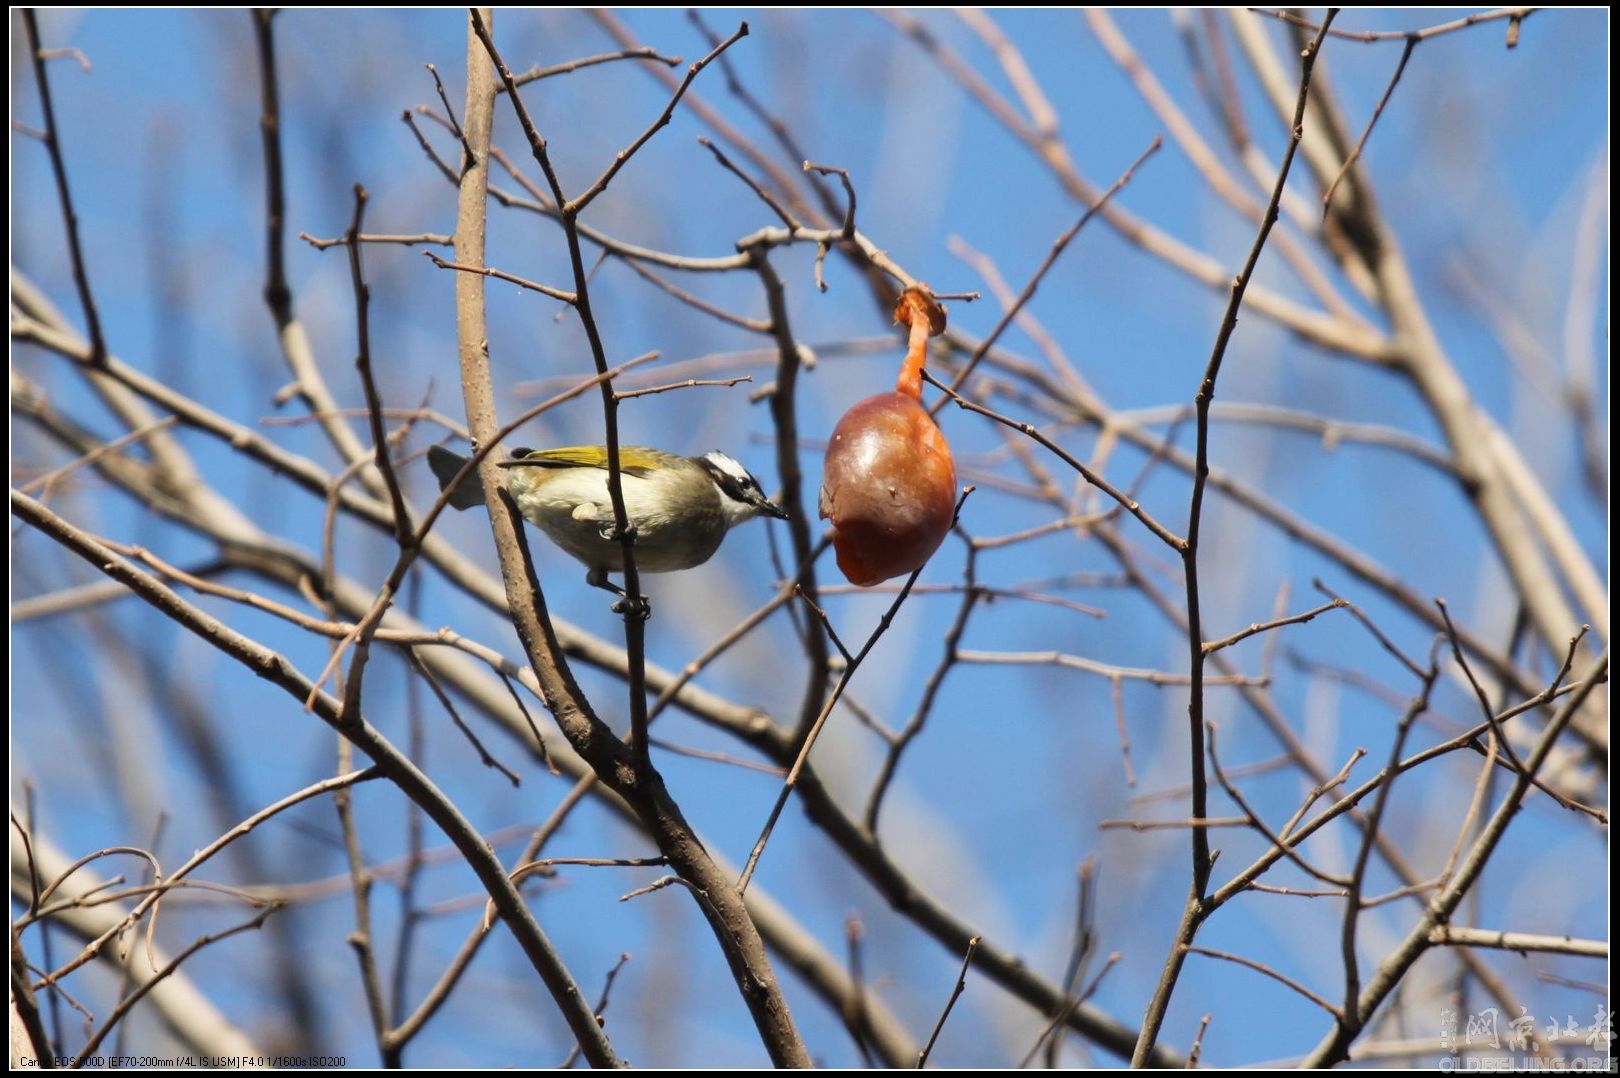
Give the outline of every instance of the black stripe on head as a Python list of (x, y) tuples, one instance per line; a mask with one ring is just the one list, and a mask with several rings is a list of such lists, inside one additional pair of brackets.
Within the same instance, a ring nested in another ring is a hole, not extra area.
[(748, 505), (759, 505), (765, 498), (758, 481), (742, 465), (731, 458), (717, 451), (694, 459), (706, 469), (717, 485), (725, 494), (734, 500)]

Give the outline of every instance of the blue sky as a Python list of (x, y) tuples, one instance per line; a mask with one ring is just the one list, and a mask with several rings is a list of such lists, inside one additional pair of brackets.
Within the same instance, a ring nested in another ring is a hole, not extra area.
[[(1589, 325), (1565, 328), (1584, 202), (1608, 159), (1608, 18), (1595, 10), (1536, 13), (1509, 52), (1499, 22), (1423, 43), (1370, 140), (1365, 163), (1442, 341), (1478, 403), (1509, 433), (1558, 502), (1589, 558), (1606, 567), (1607, 505), (1584, 496), (1568, 418), (1486, 315), (1504, 311), (1558, 371), (1581, 345), (1597, 354), (1597, 399), (1607, 401), (1607, 303)], [(288, 379), (262, 299), (264, 234), (256, 59), (246, 12), (54, 11), (40, 15), (47, 45), (82, 48), (93, 70), (56, 60), (51, 79), (92, 281), (113, 352), (244, 424), (278, 414), (270, 399)], [(1099, 819), (1140, 814), (1123, 779), (1108, 680), (1051, 668), (963, 666), (904, 765), (884, 818), (888, 847), (931, 891), (1050, 978), (1063, 973), (1076, 863), (1099, 857), (1101, 950), (1126, 952), (1095, 1002), (1135, 1023), (1156, 977), (1187, 887), (1184, 833), (1098, 832)], [(743, 82), (786, 119), (811, 158), (848, 168), (860, 194), (859, 226), (900, 264), (941, 291), (983, 288), (951, 239), (988, 253), (1017, 289), (1082, 208), (945, 73), (875, 14), (851, 11), (704, 12), (722, 33), (746, 16), (752, 33), (729, 53)], [(455, 201), (398, 116), (436, 98), (422, 63), (436, 63), (459, 110), (466, 54), (461, 12), (287, 11), (277, 17), (291, 234), (339, 235), (356, 181), (369, 189), (368, 231), (451, 231)], [(197, 769), (164, 715), (124, 688), (136, 675), (101, 658), (88, 622), (61, 620), (14, 629), (14, 671), (90, 670), (88, 677), (13, 675), (13, 782), (34, 781), (52, 837), (75, 853), (151, 835), (106, 769), (124, 746), (148, 746), (171, 858), (217, 834)], [(1325, 448), (1308, 436), (1217, 424), (1214, 462), (1385, 563), (1491, 640), (1506, 640), (1514, 610), (1475, 515), (1447, 479), (1374, 447)], [(643, 880), (608, 871), (567, 873), (534, 906), (589, 992), (621, 951), (634, 954), (617, 987), (608, 1030), (633, 1062), (760, 1062), (764, 1057), (711, 939), (685, 899), (669, 890), (622, 906), (613, 899)], [(1031, 307), (1106, 401), (1126, 410), (1190, 402), (1225, 302), (1093, 221), (1047, 277)], [(866, 923), (867, 977), (916, 1037), (925, 1037), (961, 961), (889, 909), (796, 809), (787, 811), (758, 877), (836, 955), (848, 914)], [(216, 717), (249, 806), (279, 797), (331, 769), (331, 735), (289, 699), (127, 602), (106, 609), (106, 627), (153, 650)], [(694, 141), (710, 129), (684, 107), (590, 209), (589, 223), (626, 240), (683, 254), (720, 255), (772, 217)], [(1061, 116), (1064, 141), (1087, 178), (1106, 187), (1162, 129), (1074, 12), (997, 13)], [(1251, 312), (1241, 320), (1220, 385), (1220, 400), (1265, 402), (1398, 427), (1441, 445), (1437, 427), (1404, 381), (1302, 344)], [(1407, 649), (1426, 650), (1429, 631), (1321, 559), (1218, 498), (1209, 507), (1205, 614), (1216, 636), (1267, 616), (1281, 580), (1302, 608), (1315, 575), (1354, 598)], [(460, 412), (450, 278), (412, 249), (367, 249), (378, 374), (387, 403)], [(1516, 824), (1486, 880), (1477, 923), (1607, 937), (1604, 888), (1547, 888), (1550, 874), (1605, 874), (1606, 837), (1537, 799)], [(531, 973), (503, 938), (408, 1056), (409, 1064), (544, 1065), (568, 1043)], [(1125, 666), (1183, 669), (1186, 647), (1143, 600), (1115, 588), (1064, 593), (1108, 610), (1102, 621), (1054, 607), (1000, 601), (977, 612), (962, 646), (982, 650), (1059, 650)], [(1320, 1011), (1246, 969), (1191, 961), (1164, 1037), (1180, 1049), (1213, 1008), (1204, 1059), (1223, 1066), (1307, 1051), (1326, 1028)], [(613, 63), (547, 82), (525, 94), (574, 192), (661, 109), (667, 91), (632, 65)], [(771, 593), (773, 576), (764, 522), (737, 531), (710, 565), (652, 583), (651, 659), (676, 668)], [(740, 387), (658, 395), (624, 405), (624, 440), (695, 453), (721, 445), (775, 486), (770, 414)], [(610, 261), (592, 281), (611, 359), (658, 348), (668, 363), (769, 343), (691, 311)], [(1338, 987), (1337, 907), (1253, 894), (1219, 912), (1199, 942), (1271, 962), (1331, 994)], [(510, 416), (533, 399), (525, 385), (590, 369), (578, 321), (536, 295), (490, 287), (491, 363)], [(1120, 204), (1235, 269), (1253, 241), (1253, 225), (1217, 202), (1173, 143), (1142, 168)], [(1386, 702), (1281, 666), (1273, 695), (1331, 770), (1358, 744), (1381, 762), (1394, 716)], [(915, 596), (855, 680), (852, 694), (894, 724), (904, 721), (939, 654), (957, 599)], [(567, 789), (527, 763), (519, 791), (485, 771), (429, 702), (428, 770), (486, 830), (542, 819)], [(740, 861), (776, 789), (759, 774), (667, 754), (658, 762), (707, 843)], [(290, 238), (287, 269), (299, 311), (338, 398), (358, 404), (347, 261)], [(77, 318), (45, 151), (13, 133), (13, 262)], [(814, 346), (891, 332), (856, 273), (829, 258), (825, 295), (811, 285), (811, 250), (776, 255), (796, 336)], [(320, 503), (198, 434), (179, 433), (207, 478), (279, 537), (318, 550)], [(327, 1036), (354, 1063), (375, 1058), (344, 933), (352, 915), (342, 896), (299, 911), (318, 977), (337, 996)], [(1020, 1057), (1043, 1020), (974, 977), (938, 1049), (941, 1063), (990, 1066)], [(704, 677), (708, 688), (784, 717), (796, 706), (804, 672), (790, 626), (781, 617)], [(1132, 684), (1124, 692), (1139, 791), (1176, 785), (1186, 776), (1185, 691)], [(69, 518), (185, 565), (209, 546), (90, 479), (52, 501)], [(1426, 864), (1442, 862), (1474, 773), (1462, 762), (1396, 788), (1397, 837)], [(888, 385), (900, 351), (824, 359), (801, 381), (800, 431), (823, 440), (847, 405)], [(499, 13), (498, 40), (514, 69), (607, 50), (611, 39), (584, 13)], [(281, 879), (314, 879), (342, 871), (332, 811), (317, 801), (256, 836)], [(1135, 10), (1113, 16), (1166, 90), (1219, 145), (1169, 15)], [(538, 218), (491, 209), (490, 263), (534, 279), (569, 284), (561, 233)], [(1057, 535), (981, 556), (982, 579), (994, 585), (1115, 566), (1096, 542)], [(1331, 40), (1321, 70), (1357, 131), (1379, 99), (1401, 46)], [(246, 943), (203, 953), (193, 972), (250, 1031), (273, 1035), (263, 975)], [(1396, 664), (1344, 618), (1289, 629), (1285, 645), (1411, 693)], [(860, 806), (881, 746), (840, 709), (814, 759), (844, 803)], [(1535, 1014), (1587, 1014), (1591, 996), (1534, 979), (1534, 969), (1595, 980), (1591, 964), (1489, 955)], [(553, 609), (611, 640), (618, 623), (559, 550), (535, 544)], [(104, 434), (116, 431), (58, 358), (18, 347), (13, 367), (46, 386), (56, 404)], [(36, 535), (13, 528), (16, 597), (90, 578)], [(1003, 535), (1049, 520), (1051, 509), (981, 484), (962, 521), (973, 536)], [(558, 855), (635, 856), (646, 847), (599, 809), (586, 807), (552, 847)], [(436, 581), (419, 598), (425, 623), (453, 624), (516, 655), (509, 629)], [(1231, 697), (1210, 689), (1224, 763), (1265, 759), (1277, 746)], [(839, 1020), (789, 975), (789, 1000), (819, 1060), (858, 1063)], [(943, 426), (968, 468), (1016, 476), (993, 429), (949, 408)], [(317, 672), (326, 646), (268, 618), (210, 601), (205, 606)], [(370, 858), (401, 852), (401, 798), (377, 785), (357, 793)], [(679, 11), (623, 14), (641, 40), (691, 60), (707, 47)], [(602, 413), (589, 396), (527, 430), (526, 445), (599, 441)], [(402, 739), (407, 677), (389, 658), (367, 680), (372, 720)], [(766, 314), (756, 279), (735, 274), (681, 278), (705, 299), (752, 318)], [(343, 523), (340, 568), (371, 584), (393, 556), (385, 536)], [(465, 912), (427, 927), (411, 983), (419, 994), (467, 929)], [(1006, 93), (990, 53), (948, 13), (917, 16)], [(846, 641), (865, 639), (887, 596), (831, 596), (827, 609)], [(1288, 772), (1244, 785), (1268, 818), (1286, 819), (1302, 788)], [(1174, 527), (1185, 521), (1186, 482), (1161, 469), (1140, 497)], [(13, 118), (35, 125), (39, 106), (13, 17)], [(696, 91), (763, 146), (769, 138), (709, 70)], [(1251, 80), (1239, 82), (1254, 137), (1275, 158), (1282, 134)], [(1404, 29), (1444, 21), (1448, 12), (1348, 12), (1341, 26)], [(440, 525), (472, 557), (493, 568), (486, 528), (469, 514)], [(664, 736), (700, 748), (742, 751), (688, 716), (671, 716)], [(333, 466), (317, 428), (265, 427), (279, 443)], [(623, 685), (587, 672), (584, 685), (609, 721), (623, 727)], [(1373, 958), (1416, 916), (1410, 902), (1372, 916)], [(983, 335), (1000, 314), (991, 300), (951, 306), (953, 324)], [(16, 423), (13, 469), (61, 457)], [(468, 874), (440, 869), (425, 884), (427, 902), (468, 894)], [(1448, 683), (1435, 700), (1441, 715), (1472, 722), (1472, 700)], [(958, 580), (963, 549), (949, 541), (923, 582)], [(1264, 843), (1224, 833), (1222, 867), (1244, 864)], [(1305, 298), (1269, 250), (1258, 283)], [(495, 140), (524, 163), (520, 132), (503, 105)], [(1129, 481), (1143, 458), (1121, 449), (1108, 474)], [(1003, 343), (1033, 357), (1037, 343), (1015, 328)], [(1070, 430), (1064, 443), (1089, 456), (1094, 434)], [(801, 455), (812, 497), (820, 468), (810, 448)], [(408, 487), (425, 501), (430, 477), (417, 465)], [(394, 898), (386, 895), (379, 934), (391, 940)], [(1125, 536), (1161, 562), (1143, 530)], [(1235, 659), (1256, 669), (1258, 641)]]

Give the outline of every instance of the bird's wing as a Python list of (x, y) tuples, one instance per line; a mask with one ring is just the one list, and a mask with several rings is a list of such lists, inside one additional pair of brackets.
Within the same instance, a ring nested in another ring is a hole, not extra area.
[[(534, 450), (519, 459), (502, 462), (502, 466), (511, 467), (533, 466), (548, 468), (590, 468), (607, 469), (607, 457), (602, 447), (577, 446)], [(660, 468), (660, 461), (653, 451), (639, 447), (623, 446), (620, 450), (620, 468), (623, 473), (645, 478), (655, 473)]]
[[(470, 459), (437, 445), (428, 448), (428, 460), (431, 468), (439, 482), (441, 490), (446, 489)], [(475, 473), (469, 473), (454, 489), (448, 499), (448, 504), (461, 511), (485, 503), (483, 489)]]

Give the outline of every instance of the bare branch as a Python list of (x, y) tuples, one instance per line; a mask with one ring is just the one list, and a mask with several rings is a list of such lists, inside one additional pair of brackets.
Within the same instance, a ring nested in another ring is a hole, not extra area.
[(1194, 953), (1224, 960), (1255, 970), (1281, 983), (1337, 1017), (1340, 1011), (1323, 997), (1307, 988), (1297, 981), (1262, 963), (1238, 955), (1185, 944), (1183, 950), (1189, 953)]
[[(428, 245), (449, 247), (454, 245), (454, 237), (446, 234), (430, 233), (419, 233), (415, 234), (362, 234), (354, 238), (357, 243), (392, 244), (408, 246)], [(317, 250), (325, 250), (335, 246), (345, 245), (351, 242), (347, 235), (331, 238), (318, 238), (307, 232), (300, 232), (298, 237)]]
[(1532, 779), (1550, 754), (1556, 740), (1597, 685), (1607, 680), (1609, 656), (1606, 647), (1545, 727), (1513, 785), (1462, 862), (1452, 880), (1429, 903), (1422, 918), (1395, 949), (1374, 969), (1351, 1010), (1347, 1010), (1305, 1061), (1307, 1066), (1318, 1066), (1344, 1059), (1350, 1045), (1374, 1012), (1431, 942), (1431, 933), (1451, 916), (1485, 867), (1532, 784)]
[(975, 936), (969, 940), (962, 966), (955, 984), (944, 1008), (932, 1031), (926, 1044), (918, 1054), (916, 1065), (921, 1070), (926, 1064), (928, 1058), (949, 1015), (957, 1000), (965, 989), (965, 979), (981, 937)]
[[(843, 692), (867, 655), (888, 628), (926, 564), (912, 572), (903, 588), (882, 616), (860, 651), (850, 658), (837, 684), (803, 739), (802, 744), (761, 833), (749, 855), (737, 885), (739, 891), (746, 891), (767, 842), (806, 764), (817, 739)], [(970, 486), (963, 489), (956, 506), (956, 514), (960, 514), (961, 506), (974, 489)]]
[(1204, 642), (1203, 647), (1206, 654), (1222, 649), (1254, 635), (1288, 625), (1309, 622), (1319, 615), (1333, 609), (1337, 609), (1349, 606), (1348, 602), (1342, 599), (1334, 599), (1333, 601), (1300, 614), (1276, 619), (1262, 623), (1256, 623), (1230, 636), (1214, 641)]
[[(669, 123), (677, 106), (696, 76), (711, 62), (737, 41), (749, 34), (748, 24), (744, 20), (734, 34), (716, 46), (704, 57), (689, 67), (685, 77), (676, 89), (661, 115), (627, 147), (616, 155), (612, 164), (588, 187), (572, 200), (558, 200), (565, 217), (575, 217), (606, 189), (613, 177), (656, 132)], [(506, 79), (508, 92), (516, 100), (515, 79)]]
[[(569, 73), (588, 67), (624, 59), (642, 59), (649, 60), (671, 67), (679, 66), (682, 61), (680, 57), (661, 55), (651, 48), (641, 47), (594, 55), (550, 66), (537, 66), (514, 76), (515, 85), (522, 86), (531, 82)], [(497, 93), (507, 93), (504, 85), (497, 88)]]
[(1481, 929), (1447, 925), (1437, 925), (1430, 931), (1429, 942), (1438, 945), (1484, 947), (1513, 951), (1523, 954), (1530, 952), (1554, 953), (1607, 959), (1609, 955), (1609, 943), (1605, 940), (1591, 940), (1568, 937)]
[[(483, 462), (481, 474), (514, 622), (537, 678), (566, 737), (606, 786), (629, 801), (657, 844), (696, 899), (736, 977), (767, 1052), (777, 1065), (808, 1065), (809, 1056), (793, 1022), (758, 933), (737, 889), (722, 875), (694, 835), (652, 765), (648, 751), (643, 622), (633, 602), (624, 604), (631, 735), (628, 751), (590, 708), (560, 651), (515, 507), (490, 460)], [(483, 355), (486, 338), (481, 276), (457, 275), (462, 378), (471, 429), (481, 443), (495, 425), (493, 392)], [(510, 101), (559, 207), (567, 206), (543, 141), (535, 128), (490, 35), (485, 14), (470, 14), (469, 66), (489, 70), (474, 57), (479, 44), (508, 88)], [(615, 399), (604, 381), (603, 394), (607, 438), (608, 486), (624, 556), (625, 590), (633, 597), (640, 595), (621, 484)], [(462, 212), (457, 224), (458, 260), (475, 265), (483, 262), (485, 165), (470, 170), (462, 182)], [(578, 207), (561, 215), (575, 279), (576, 307), (600, 373), (607, 364), (592, 309), (576, 221)], [(480, 124), (466, 123), (476, 150), (488, 147), (488, 116)], [(598, 182), (598, 192), (617, 169), (611, 167)]]
[[(52, 54), (63, 55), (63, 50), (47, 50), (42, 47), (35, 9), (23, 8), (21, 13), (45, 125), (39, 136), (48, 150), (65, 228), (73, 277), (83, 312), (90, 344), (89, 364), (99, 366), (108, 354), (98, 310), (89, 280), (79, 234), (78, 219), (72, 199), (51, 93), (46, 64)], [(80, 61), (88, 71), (88, 61), (79, 53)], [(68, 55), (78, 50), (66, 50)]]
[[(1516, 46), (1518, 24), (1538, 9), (1536, 8), (1505, 8), (1471, 14), (1465, 17), (1415, 31), (1351, 31), (1327, 28), (1327, 34), (1336, 38), (1366, 43), (1389, 42), (1415, 39), (1419, 41), (1464, 29), (1482, 23), (1507, 18), (1510, 22), (1510, 26), (1507, 48)], [(1287, 22), (1308, 32), (1317, 33), (1324, 29), (1292, 11), (1252, 8), (1250, 11)]]
[(439, 268), (477, 274), (511, 283), (569, 304), (577, 303), (577, 297), (574, 293), (531, 281), (491, 267), (473, 266), (443, 259), (430, 251), (423, 251), (422, 254), (430, 260)]
[[(1205, 660), (1199, 580), (1199, 560), (1203, 502), (1209, 472), (1208, 413), (1227, 346), (1237, 323), (1238, 314), (1271, 228), (1276, 221), (1283, 190), (1300, 141), (1313, 70), (1325, 32), (1338, 10), (1330, 8), (1322, 32), (1302, 51), (1298, 95), (1288, 144), (1261, 226), (1244, 266), (1232, 280), (1230, 298), (1194, 402), (1197, 409), (1197, 449), (1186, 538), (1180, 546), (1186, 589), (1186, 612), (1191, 681), (1188, 713), (1192, 778), (1191, 815), (1195, 818), (1207, 817), (1207, 781), (1204, 771), (1204, 670)], [(1143, 1066), (1160, 1029), (1188, 947), (1205, 913), (1203, 899), (1213, 865), (1206, 828), (1193, 827), (1191, 847), (1192, 862), (1190, 894), (1173, 947), (1147, 1011), (1132, 1063)]]
[[(1138, 168), (1163, 146), (1162, 136), (1155, 136), (1149, 145), (1101, 196), (1092, 201), (1080, 218), (1054, 241), (1046, 256), (1032, 275), (1022, 291), (1006, 309), (995, 327), (980, 343), (952, 379), (948, 390), (953, 393), (959, 389), (1022, 309), (1032, 299), (1042, 280), (1066, 248), (1093, 217), (1104, 209), (1115, 194), (1129, 184)], [(937, 414), (940, 404), (935, 404), (933, 411)]]
[(954, 387), (938, 380), (925, 368), (922, 373), (924, 379), (941, 390), (961, 408), (986, 417), (1020, 432), (1043, 446), (1075, 470), (1089, 483), (1106, 494), (1145, 525), (1168, 546), (1179, 551), (1185, 542), (1145, 511), (1135, 499), (1120, 491), (1101, 476), (1030, 424), (1012, 419), (974, 402), (959, 394)]
[(1338, 174), (1333, 179), (1322, 196), (1324, 221), (1331, 211), (1332, 196), (1343, 178), (1361, 157), (1373, 129), (1394, 91), (1416, 46), (1422, 39), (1416, 35), (1408, 37), (1400, 59), (1390, 80), (1353, 152), (1346, 159)]
[[(622, 968), (632, 958), (629, 952), (620, 953), (619, 958), (605, 976), (603, 988), (594, 1010), (599, 1024), (605, 1025), (605, 1014), (613, 984)], [(560, 1069), (570, 1069), (579, 1057), (579, 1049), (577, 1043), (560, 1065)]]

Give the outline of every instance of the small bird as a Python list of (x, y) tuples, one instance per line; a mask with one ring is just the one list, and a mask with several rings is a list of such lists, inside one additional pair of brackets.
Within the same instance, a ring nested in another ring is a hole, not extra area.
[[(672, 572), (701, 565), (715, 553), (729, 529), (760, 514), (786, 520), (789, 514), (766, 497), (756, 479), (736, 460), (718, 451), (688, 458), (650, 447), (620, 446), (621, 484), (628, 526), (634, 531), (634, 557), (638, 572)], [(614, 610), (624, 610), (625, 592), (608, 581), (607, 574), (623, 572), (622, 546), (615, 534), (616, 521), (608, 486), (608, 459), (606, 446), (579, 446), (540, 450), (518, 449), (498, 466), (510, 469), (506, 485), (524, 516), (588, 569), (587, 583), (621, 596)], [(470, 458), (435, 445), (428, 452), (429, 463), (442, 489), (447, 489)], [(448, 504), (460, 510), (485, 503), (484, 492), (475, 473), (471, 473), (452, 490)], [(636, 605), (646, 611), (644, 597)]]

